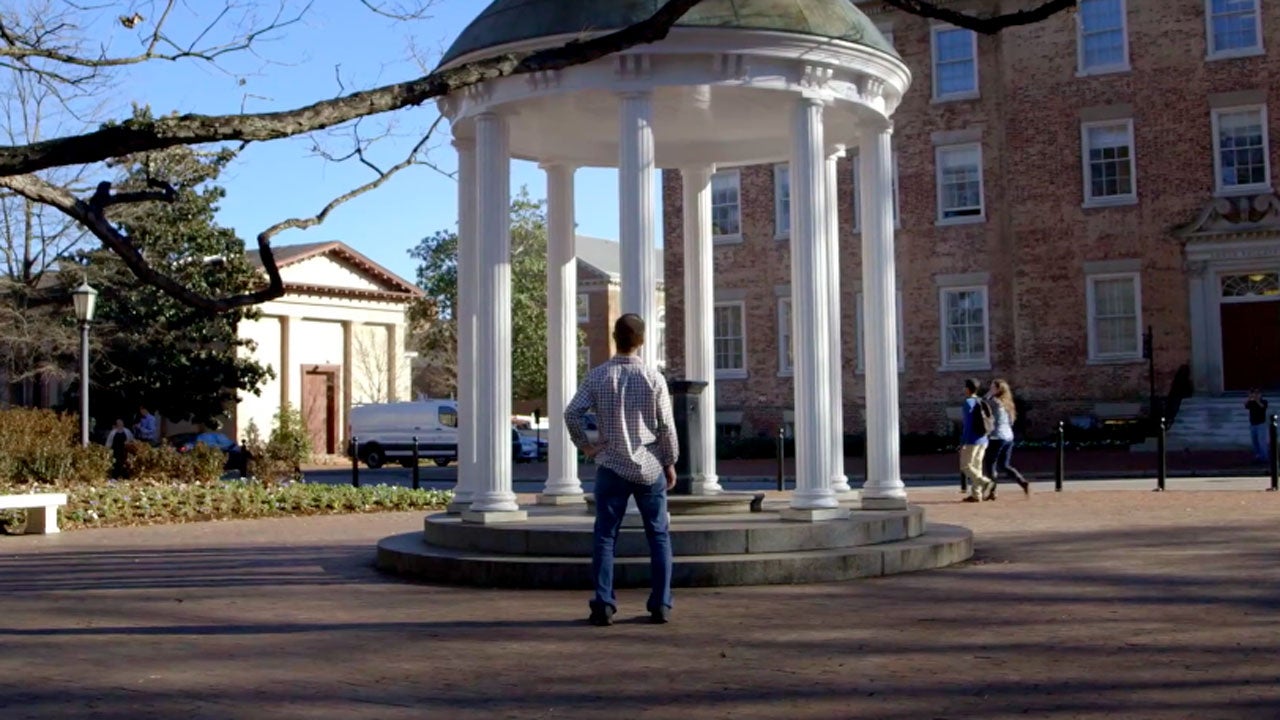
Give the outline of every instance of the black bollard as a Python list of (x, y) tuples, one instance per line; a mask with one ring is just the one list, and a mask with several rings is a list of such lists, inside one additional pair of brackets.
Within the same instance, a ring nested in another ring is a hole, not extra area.
[(1280, 456), (1278, 456), (1278, 434), (1280, 434), (1280, 416), (1273, 413), (1269, 427), (1269, 453), (1270, 475), (1270, 486), (1267, 490), (1272, 492), (1280, 491)]
[(420, 458), (419, 441), (417, 436), (413, 436), (412, 441), (412, 488), (416, 490), (420, 489)]
[(784, 464), (785, 458), (785, 426), (778, 428), (777, 453), (777, 489), (781, 491), (785, 490)]
[(1065, 474), (1065, 425), (1063, 421), (1059, 421), (1057, 429), (1057, 448), (1055, 474), (1055, 491), (1060, 493), (1063, 489), (1063, 485)]
[(1158, 442), (1157, 452), (1158, 456), (1157, 479), (1157, 486), (1156, 491), (1161, 492), (1165, 491), (1167, 474), (1166, 421), (1164, 417), (1160, 417), (1159, 421), (1157, 438)]
[(356, 436), (352, 436), (351, 441), (352, 471), (352, 487), (360, 488), (359, 469), (358, 440)]

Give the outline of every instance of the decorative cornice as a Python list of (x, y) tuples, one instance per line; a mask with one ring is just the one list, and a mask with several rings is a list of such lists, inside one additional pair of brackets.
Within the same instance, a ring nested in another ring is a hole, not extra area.
[(651, 55), (642, 53), (616, 55), (616, 64), (615, 69), (617, 76), (621, 79), (640, 79), (649, 77), (652, 73), (652, 64)]
[(1208, 236), (1253, 235), (1262, 233), (1271, 234), (1280, 233), (1280, 198), (1273, 192), (1262, 194), (1215, 198), (1203, 209), (1195, 221), (1176, 230), (1176, 234), (1184, 239), (1201, 238)]

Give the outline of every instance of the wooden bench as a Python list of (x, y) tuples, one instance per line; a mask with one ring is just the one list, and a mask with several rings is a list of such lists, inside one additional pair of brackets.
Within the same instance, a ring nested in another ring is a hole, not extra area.
[(26, 524), (25, 533), (30, 534), (50, 534), (60, 532), (58, 525), (58, 508), (67, 505), (67, 495), (63, 493), (37, 493), (18, 495), (0, 495), (0, 510), (26, 509)]

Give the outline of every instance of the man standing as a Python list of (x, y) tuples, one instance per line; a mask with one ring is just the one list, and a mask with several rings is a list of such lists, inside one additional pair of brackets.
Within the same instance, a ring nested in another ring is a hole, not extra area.
[(1249, 413), (1250, 431), (1255, 462), (1269, 463), (1269, 440), (1267, 411), (1268, 401), (1262, 397), (1261, 389), (1254, 389), (1249, 394), (1245, 406)]
[(988, 434), (990, 430), (984, 417), (990, 417), (990, 410), (981, 397), (979, 380), (971, 378), (965, 381), (965, 399), (962, 409), (962, 434), (960, 444), (960, 460), (961, 472), (969, 479), (970, 493), (964, 502), (980, 502), (986, 499), (994, 499), (995, 482), (983, 475), (983, 460), (988, 443)]
[[(594, 486), (596, 505), (592, 564), (596, 587), (589, 620), (593, 625), (610, 625), (617, 608), (613, 584), (614, 549), (630, 497), (634, 497), (644, 525), (651, 556), (652, 590), (646, 606), (653, 623), (667, 623), (672, 605), (670, 585), (672, 554), (668, 530), (667, 491), (675, 486), (675, 465), (679, 453), (670, 398), (665, 379), (656, 369), (646, 366), (637, 354), (645, 339), (645, 322), (636, 314), (625, 314), (616, 321), (613, 333), (617, 354), (606, 363), (591, 370), (565, 411), (565, 421), (574, 444), (599, 465)], [(599, 435), (594, 445), (586, 436), (584, 416), (594, 408)]]
[(147, 406), (140, 406), (139, 409), (140, 418), (136, 426), (136, 436), (139, 441), (147, 443), (156, 447), (159, 443), (158, 419), (148, 410)]

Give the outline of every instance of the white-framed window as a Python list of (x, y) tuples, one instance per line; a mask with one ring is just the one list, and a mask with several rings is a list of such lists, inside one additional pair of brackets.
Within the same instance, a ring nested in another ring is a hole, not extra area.
[(714, 346), (715, 366), (717, 378), (744, 378), (748, 375), (745, 363), (745, 304), (740, 301), (714, 304)]
[(789, 376), (794, 373), (793, 346), (793, 318), (791, 310), (791, 299), (783, 297), (778, 299), (778, 340), (779, 376)]
[[(860, 154), (855, 154), (852, 158), (852, 206), (853, 232), (861, 232), (861, 199)], [(892, 172), (893, 186), (892, 209), (895, 228), (901, 228), (898, 159), (898, 154), (895, 149), (892, 154)]]
[(943, 370), (958, 369), (985, 369), (990, 367), (988, 310), (988, 295), (986, 286), (970, 286), (966, 287), (947, 287), (940, 290), (942, 364)]
[(1216, 109), (1212, 110), (1212, 120), (1216, 182), (1217, 191), (1221, 193), (1240, 192), (1270, 189), (1269, 159), (1269, 142), (1267, 130), (1267, 112), (1265, 106)]
[(1077, 13), (1078, 35), (1078, 70), (1080, 74), (1096, 74), (1129, 70), (1126, 7), (1126, 0), (1080, 0)]
[(1082, 129), (1084, 201), (1086, 206), (1129, 203), (1137, 201), (1133, 122), (1130, 118), (1122, 120), (1084, 123)]
[(971, 99), (979, 96), (977, 53), (977, 36), (970, 30), (939, 25), (932, 28), (931, 36), (933, 80), (933, 96), (935, 100)]
[(590, 318), (590, 309), (589, 294), (580, 292), (577, 296), (577, 320), (579, 324), (588, 322)]
[(774, 166), (775, 212), (775, 237), (779, 239), (788, 238), (790, 234), (790, 221), (791, 197), (789, 164), (782, 163)]
[(1087, 277), (1088, 347), (1088, 360), (1096, 362), (1108, 362), (1137, 360), (1142, 358), (1141, 291), (1139, 274), (1135, 272), (1091, 275)]
[[(855, 297), (856, 366), (856, 373), (865, 373), (865, 305), (863, 293), (859, 292)], [(896, 303), (896, 325), (897, 369), (900, 373), (904, 371), (905, 365), (905, 349), (903, 341), (903, 330), (902, 293), (898, 292), (895, 299)]]
[(1260, 0), (1206, 0), (1206, 21), (1208, 52), (1209, 59), (1225, 58), (1261, 54), (1263, 50), (1260, 8)]
[(936, 147), (938, 220), (941, 224), (979, 221), (985, 218), (982, 151), (980, 143)]
[(711, 179), (713, 240), (721, 242), (736, 242), (741, 240), (741, 218), (740, 173), (737, 169), (716, 172)]

